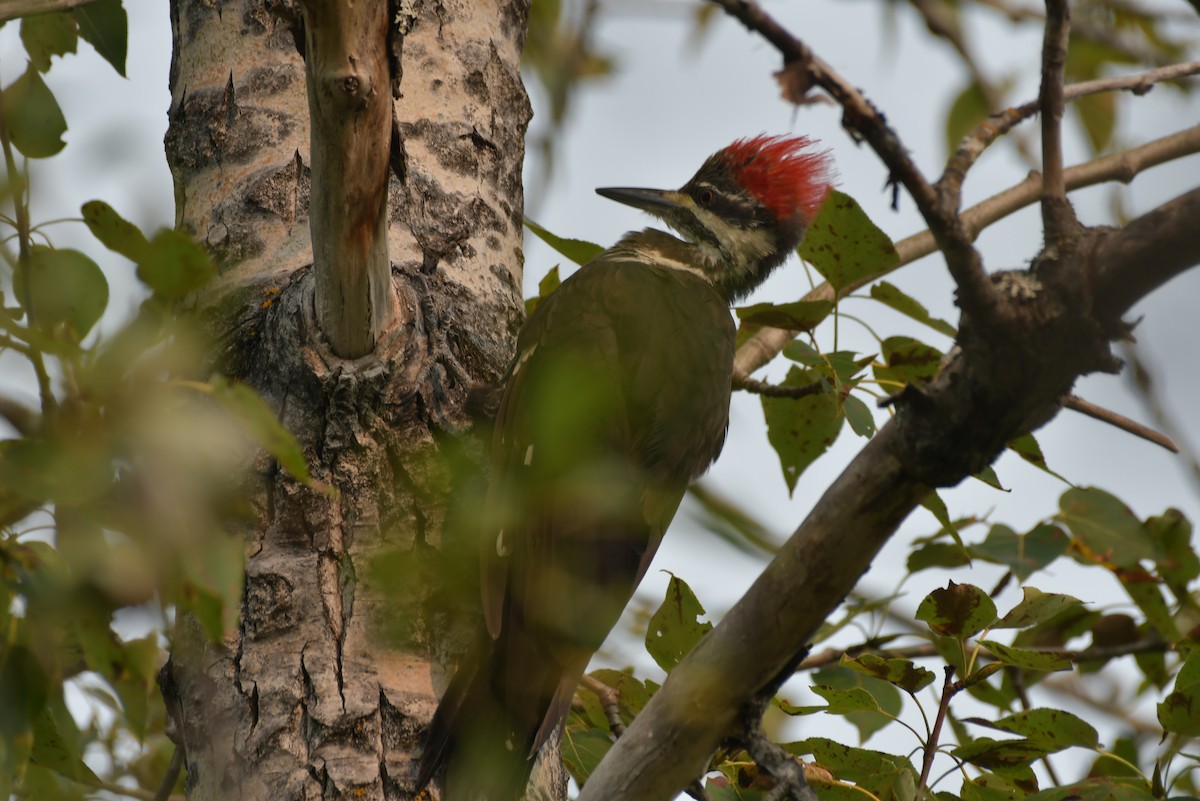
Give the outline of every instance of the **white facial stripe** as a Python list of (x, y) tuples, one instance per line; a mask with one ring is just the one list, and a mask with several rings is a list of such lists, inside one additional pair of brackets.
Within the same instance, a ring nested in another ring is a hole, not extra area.
[(708, 243), (710, 247), (703, 249), (723, 260), (728, 259), (727, 268), (731, 268), (740, 273), (750, 273), (753, 266), (774, 251), (775, 241), (771, 232), (765, 228), (743, 228), (730, 224), (719, 216), (699, 206), (693, 206), (692, 211), (699, 220), (722, 244), (723, 253), (719, 253)]

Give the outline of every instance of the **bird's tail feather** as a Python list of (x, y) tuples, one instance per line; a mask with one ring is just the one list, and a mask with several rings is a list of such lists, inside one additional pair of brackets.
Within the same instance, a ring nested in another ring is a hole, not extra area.
[(417, 779), (417, 791), (423, 788), (444, 769), (442, 801), (518, 801), (522, 796), (534, 764), (529, 751), (530, 726), (513, 726), (512, 716), (496, 698), (492, 685), (492, 654), (471, 656), (459, 668), (447, 689), (430, 724)]

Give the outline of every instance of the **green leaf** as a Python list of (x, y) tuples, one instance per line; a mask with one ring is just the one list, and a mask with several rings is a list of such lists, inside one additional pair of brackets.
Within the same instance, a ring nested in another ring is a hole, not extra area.
[(858, 730), (860, 740), (865, 742), (875, 733), (887, 727), (902, 711), (902, 698), (894, 685), (873, 676), (841, 667), (824, 668), (814, 673), (812, 679), (814, 684), (824, 688), (819, 690), (814, 686), (812, 690), (826, 699), (829, 705), (823, 711), (841, 715)]
[(525, 309), (527, 317), (533, 313), (539, 304), (555, 291), (561, 285), (561, 281), (559, 271), (559, 266), (555, 265), (538, 284), (538, 294), (525, 300)]
[(245, 556), (243, 539), (221, 532), (215, 532), (181, 559), (184, 576), (190, 584), (184, 593), (183, 605), (197, 617), (210, 639), (219, 643), (225, 634), (235, 629), (242, 597)]
[(734, 309), (741, 322), (761, 326), (766, 326), (795, 331), (808, 331), (813, 329), (829, 315), (833, 308), (833, 304), (827, 301), (797, 301), (784, 304), (760, 303)]
[(1070, 106), (1074, 111), (1087, 136), (1093, 152), (1101, 152), (1111, 144), (1116, 125), (1116, 114), (1117, 110), (1116, 99), (1111, 93), (1099, 93), (1079, 97), (1072, 101)]
[(217, 376), (209, 384), (188, 384), (193, 387), (210, 395), (257, 441), (276, 459), (282, 468), (298, 481), (310, 486), (316, 485), (309, 473), (304, 453), (290, 432), (281, 424), (273, 411), (259, 395), (247, 386), (229, 382)]
[(205, 285), (216, 273), (208, 252), (181, 232), (165, 228), (155, 235), (144, 258), (139, 261), (138, 277), (157, 294), (167, 300), (176, 300)]
[(48, 693), (48, 681), (41, 664), (30, 649), (22, 644), (0, 650), (0, 737), (12, 738), (30, 731), (44, 706)]
[(1044, 744), (1028, 740), (998, 740), (984, 737), (953, 749), (951, 753), (959, 759), (984, 768), (995, 769), (1009, 766), (1024, 765), (1045, 756), (1055, 750)]
[(1007, 665), (1024, 669), (1048, 672), (1067, 670), (1071, 669), (1072, 663), (1071, 655), (1067, 652), (1046, 650), (1042, 651), (1037, 651), (1009, 646), (989, 640), (980, 640), (979, 643), (995, 656), (999, 661)]
[(55, 97), (31, 63), (25, 73), (4, 90), (4, 99), (7, 124), (12, 143), (21, 153), (30, 158), (47, 158), (60, 152), (66, 144), (61, 140), (68, 127)]
[(1024, 797), (1024, 793), (1014, 784), (999, 775), (986, 773), (973, 780), (964, 781), (960, 789), (961, 801), (1013, 801)]
[(526, 227), (540, 239), (561, 255), (579, 265), (584, 265), (605, 250), (601, 246), (581, 240), (561, 238), (551, 233), (530, 219), (526, 217), (524, 221)]
[(833, 773), (839, 780), (852, 782), (867, 790), (880, 799), (893, 799), (897, 801), (915, 798), (917, 774), (908, 760), (903, 757), (865, 749), (846, 746), (827, 738), (814, 737), (801, 741), (783, 745), (788, 752), (797, 755), (811, 754), (816, 762)]
[(94, 236), (107, 248), (126, 257), (137, 264), (147, 259), (151, 248), (148, 240), (138, 227), (122, 218), (111, 206), (99, 199), (84, 203), (81, 207), (81, 214), (85, 223)]
[(75, 20), (69, 13), (44, 13), (21, 18), (20, 37), (34, 67), (39, 71), (44, 73), (50, 69), (52, 57), (76, 52), (77, 32)]
[(970, 555), (962, 546), (953, 543), (929, 542), (911, 551), (908, 556), (906, 563), (906, 568), (909, 573), (915, 573), (928, 568), (951, 568), (964, 566), (970, 564)]
[(895, 286), (885, 281), (881, 281), (871, 287), (870, 297), (899, 312), (951, 338), (955, 337), (957, 333), (956, 328), (946, 321), (932, 317), (926, 308), (916, 300), (903, 292)]
[(1176, 675), (1175, 684), (1175, 689), (1179, 690), (1183, 690), (1191, 688), (1200, 684), (1200, 651), (1193, 651), (1186, 659)]
[(1128, 507), (1111, 494), (1097, 488), (1071, 488), (1060, 497), (1060, 512), (1056, 517), (1068, 526), (1089, 559), (1113, 564), (1119, 567), (1133, 567), (1142, 559), (1153, 559), (1155, 555), (1152, 543), (1145, 535), (1141, 523)]
[(1037, 467), (1047, 473), (1065, 482), (1069, 483), (1063, 476), (1049, 468), (1039, 444), (1032, 434), (1027, 433), (1012, 440), (1007, 447), (1027, 462)]
[(1001, 483), (993, 467), (990, 464), (971, 477), (982, 482), (995, 489), (1006, 492), (1008, 491)]
[(112, 683), (119, 696), (132, 734), (140, 741), (144, 739), (147, 729), (150, 705), (159, 699), (156, 679), (160, 652), (158, 647), (156, 635), (152, 634), (144, 637), (124, 642), (120, 648), (120, 669)]
[(564, 729), (561, 748), (563, 762), (577, 783), (582, 785), (596, 768), (613, 744), (612, 740), (603, 730), (570, 724)]
[(812, 691), (827, 701), (827, 707), (823, 710), (831, 714), (845, 715), (850, 713), (863, 711), (881, 713), (880, 709), (874, 698), (864, 689), (857, 687), (842, 689), (821, 685), (813, 685)]
[(1141, 568), (1119, 568), (1114, 572), (1128, 595), (1145, 615), (1147, 621), (1165, 641), (1175, 641), (1181, 635), (1154, 576)]
[(997, 629), (1012, 628), (1026, 628), (1041, 623), (1054, 617), (1067, 609), (1080, 605), (1082, 601), (1069, 595), (1052, 593), (1044, 593), (1034, 587), (1022, 587), (1024, 595), (1023, 600), (992, 627)]
[(977, 545), (970, 546), (969, 551), (974, 558), (993, 563), (1007, 566), (1020, 581), (1025, 581), (1034, 572), (1044, 568), (1064, 553), (1071, 540), (1062, 529), (1050, 524), (1040, 524), (1027, 534), (1019, 535), (1005, 525), (993, 525), (984, 541)]
[(899, 257), (893, 244), (886, 234), (873, 223), (853, 198), (835, 190), (831, 194), (808, 229), (799, 250), (800, 256), (812, 265), (839, 294), (844, 290), (861, 285), (874, 276), (884, 274), (899, 265)]
[(659, 687), (652, 681), (639, 679), (628, 672), (609, 669), (600, 669), (590, 672), (592, 676), (616, 692), (618, 697), (618, 706), (624, 721), (629, 722), (644, 708)]
[(1200, 736), (1200, 684), (1194, 683), (1187, 687), (1173, 691), (1157, 706), (1158, 721), (1165, 731), (1176, 733), (1185, 737), (1193, 737)]
[(967, 719), (971, 722), (1020, 735), (1031, 741), (1057, 751), (1072, 746), (1093, 749), (1099, 747), (1099, 736), (1095, 728), (1079, 717), (1069, 712), (1046, 708), (1035, 708), (1007, 716), (993, 722), (975, 718)]
[(699, 620), (705, 615), (705, 610), (687, 584), (672, 574), (663, 603), (650, 619), (645, 640), (646, 650), (662, 669), (669, 672), (695, 645), (713, 627), (711, 622)]
[[(54, 335), (63, 335), (70, 342), (80, 342), (99, 319), (107, 306), (109, 293), (107, 280), (97, 264), (81, 252), (70, 249), (53, 249), (39, 244), (32, 247), (27, 280), (23, 274), (14, 280), (22, 304), (31, 309), (38, 326)], [(25, 296), (26, 280), (29, 296)]]
[(962, 140), (980, 124), (986, 120), (991, 112), (985, 94), (978, 81), (971, 81), (953, 100), (946, 116), (946, 152), (948, 156), (954, 154)]
[[(791, 494), (804, 471), (832, 445), (841, 429), (843, 420), (842, 410), (835, 392), (823, 391), (798, 399), (762, 397), (761, 401), (768, 429), (768, 440), (779, 456), (785, 481)], [(818, 374), (792, 366), (782, 386), (804, 386), (820, 379)]]
[(1049, 789), (1027, 796), (1025, 801), (1156, 801), (1156, 797), (1141, 778), (1107, 777), (1094, 777), (1072, 784)]
[(910, 383), (923, 383), (937, 374), (943, 354), (936, 349), (909, 337), (898, 336), (885, 339), (881, 346), (881, 352), (886, 365), (877, 365), (872, 369), (877, 380), (895, 385), (891, 389), (896, 390), (902, 385)]
[(60, 695), (48, 696), (46, 703), (34, 724), (34, 742), (32, 752), (33, 761), (71, 780), (99, 784), (100, 780), (82, 760), (83, 746), (78, 728)]
[(120, 0), (100, 0), (75, 8), (72, 12), (79, 26), (79, 35), (93, 46), (100, 55), (111, 64), (118, 74), (124, 77), (128, 40), (128, 30), (127, 15)]
[(870, 437), (874, 435), (877, 429), (873, 413), (867, 405), (855, 395), (847, 394), (843, 399), (843, 413), (852, 430), (861, 437)]
[(951, 534), (957, 544), (962, 545), (961, 539), (953, 522), (949, 517), (949, 513), (944, 501), (934, 489), (919, 504), (931, 513), (941, 525), (943, 530)]
[(970, 637), (996, 621), (996, 608), (989, 596), (980, 588), (967, 584), (959, 584), (951, 580), (946, 588), (934, 590), (920, 603), (915, 618), (926, 622), (937, 635), (964, 639)]
[(1154, 546), (1156, 554), (1155, 559), (1159, 576), (1164, 580), (1180, 602), (1189, 596), (1188, 585), (1200, 575), (1200, 558), (1192, 545), (1193, 527), (1185, 516), (1177, 509), (1169, 509), (1161, 515), (1149, 518), (1143, 524), (1144, 534)]
[(878, 678), (900, 687), (910, 693), (915, 693), (932, 683), (936, 677), (934, 673), (916, 665), (912, 661), (898, 658), (883, 658), (873, 654), (865, 653), (854, 658), (843, 655), (840, 664), (846, 668)]

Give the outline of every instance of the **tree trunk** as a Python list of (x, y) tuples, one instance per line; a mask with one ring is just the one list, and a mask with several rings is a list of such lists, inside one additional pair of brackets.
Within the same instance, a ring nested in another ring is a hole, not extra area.
[[(458, 638), (439, 629), (470, 614), (430, 615), (442, 588), (416, 576), (441, 575), (447, 493), (457, 478), (440, 455), (461, 449), (469, 423), (462, 409), (470, 385), (495, 382), (507, 363), (521, 316), (523, 138), (531, 111), (518, 73), (528, 0), (455, 0), (393, 3), (389, 11), (392, 81), (397, 83), (386, 221), (395, 314), (368, 355), (349, 361), (333, 354), (315, 311), (309, 209), (339, 202), (311, 182), (302, 22), (297, 3), (285, 0), (171, 0), (174, 46), (167, 155), (176, 183), (177, 223), (210, 247), (223, 272), (217, 289), (198, 303), (212, 327), (217, 368), (261, 392), (304, 447), (313, 476), (333, 488), (329, 494), (301, 486), (264, 458), (255, 473), (258, 489), (254, 521), (230, 525), (246, 544), (246, 586), (239, 628), (220, 644), (210, 643), (191, 619), (178, 620), (167, 700), (186, 751), (189, 799), (410, 798), (421, 733), (433, 710), (445, 671), (428, 661), (431, 646), (446, 664)], [(400, 555), (405, 574), (371, 569), (374, 557), (389, 548)], [(559, 774), (548, 786), (561, 797), (565, 785)]]

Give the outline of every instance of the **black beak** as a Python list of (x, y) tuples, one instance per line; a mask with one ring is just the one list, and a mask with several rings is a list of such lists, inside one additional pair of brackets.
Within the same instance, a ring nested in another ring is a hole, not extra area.
[(656, 214), (681, 208), (679, 200), (679, 193), (674, 191), (639, 188), (598, 188), (595, 192), (604, 197), (642, 210), (652, 214)]

